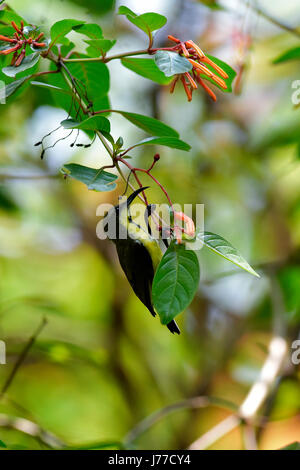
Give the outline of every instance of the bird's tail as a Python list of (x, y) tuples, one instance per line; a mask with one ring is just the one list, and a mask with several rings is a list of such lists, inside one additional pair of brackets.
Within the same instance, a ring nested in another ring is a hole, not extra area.
[[(173, 334), (175, 333), (179, 335), (180, 334), (180, 330), (175, 320), (173, 320), (166, 325), (170, 332)], [(150, 303), (146, 305), (151, 314), (155, 317), (156, 315), (156, 313), (151, 303)]]
[(167, 324), (167, 326), (170, 332), (173, 334), (175, 333), (180, 334), (180, 330), (176, 322), (174, 321), (176, 320), (172, 320), (171, 322)]

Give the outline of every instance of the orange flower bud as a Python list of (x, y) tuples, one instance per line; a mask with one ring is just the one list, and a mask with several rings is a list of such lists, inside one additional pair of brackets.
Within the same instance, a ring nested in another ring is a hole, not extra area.
[(193, 220), (184, 213), (182, 212), (174, 212), (174, 218), (177, 220), (183, 221), (185, 223), (186, 227), (184, 231), (186, 234), (192, 237), (195, 235), (195, 226)]
[(22, 46), (19, 45), (17, 45), (13, 47), (12, 48), (0, 51), (0, 55), (7, 55), (17, 50)]
[(11, 43), (16, 43), (16, 39), (13, 39), (0, 34), (0, 40), (3, 41)]
[(188, 59), (193, 66), (193, 67), (197, 69), (197, 71), (206, 75), (212, 79), (220, 86), (224, 89), (227, 89), (227, 86), (223, 79), (220, 78), (212, 72), (206, 67), (204, 65), (200, 64), (192, 59)]
[(199, 57), (200, 58), (206, 57), (205, 56), (205, 55), (203, 51), (191, 40), (187, 41), (185, 42), (187, 43), (185, 43), (187, 47), (193, 48), (196, 52), (196, 53)]
[(35, 40), (36, 41), (40, 40), (44, 35), (43, 31), (42, 33), (39, 34)]
[(197, 79), (199, 83), (209, 95), (214, 101), (217, 101), (217, 98), (215, 94), (205, 83), (198, 75)]
[(192, 99), (192, 93), (188, 85), (185, 80), (184, 76), (182, 74), (181, 76), (181, 80), (183, 84), (188, 100), (189, 101), (193, 100)]
[(186, 58), (190, 57), (190, 55), (187, 49), (186, 48), (185, 44), (182, 42), (181, 43), (181, 47), (183, 54)]
[(14, 21), (11, 22), (12, 27), (17, 31), (15, 32), (21, 33), (22, 32), (18, 27)]
[(220, 67), (212, 61), (212, 60), (205, 56), (205, 57), (202, 58), (202, 61), (207, 63), (213, 67), (216, 71), (217, 72), (225, 79), (229, 78), (228, 77), (228, 74)]
[(196, 89), (198, 88), (196, 83), (192, 77), (187, 71), (185, 74), (185, 75), (188, 79), (192, 87), (192, 88)]
[(177, 38), (173, 37), (175, 36), (169, 35), (168, 34), (168, 39), (169, 39), (174, 42), (179, 44), (181, 41)]
[(17, 67), (20, 66), (22, 62), (25, 57), (26, 51), (24, 48), (21, 53), (15, 62), (15, 64), (13, 64)]
[(175, 89), (175, 87), (179, 78), (179, 76), (178, 76), (173, 80), (170, 90), (171, 95), (174, 91)]

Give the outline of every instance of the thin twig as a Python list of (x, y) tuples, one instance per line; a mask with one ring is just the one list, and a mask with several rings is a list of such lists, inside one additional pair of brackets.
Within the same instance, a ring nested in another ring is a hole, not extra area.
[(288, 350), (288, 345), (286, 340), (280, 336), (276, 336), (271, 341), (269, 345), (269, 353), (263, 366), (260, 372), (258, 380), (254, 383), (239, 410), (239, 416), (248, 422), (252, 422), (254, 419), (257, 413), (267, 398), (285, 362)]
[(52, 178), (56, 178), (60, 175), (57, 174), (53, 174), (37, 175), (20, 175), (4, 174), (0, 174), (0, 180), (35, 180)]
[(0, 396), (0, 401), (5, 394), (12, 383), (19, 369), (26, 358), (31, 348), (36, 340), (38, 336), (46, 325), (48, 320), (44, 317), (41, 323), (33, 335), (29, 340), (18, 358), (12, 370), (1, 389)]
[(225, 435), (239, 426), (241, 422), (240, 418), (234, 414), (229, 416), (207, 432), (195, 441), (189, 446), (189, 450), (201, 450), (205, 449), (209, 447)]
[(182, 409), (195, 408), (201, 408), (209, 405), (209, 401), (207, 397), (196, 397), (173, 404), (159, 410), (155, 412), (143, 420), (139, 423), (125, 436), (124, 441), (125, 446), (128, 446), (157, 422), (164, 417), (169, 414)]
[(63, 448), (67, 445), (61, 441), (61, 440), (51, 433), (43, 429), (37, 424), (25, 418), (9, 416), (5, 414), (0, 414), (0, 427), (17, 430), (18, 431), (31, 436), (47, 446), (53, 448)]
[(129, 52), (122, 53), (118, 54), (108, 57), (102, 58), (104, 57), (88, 58), (67, 59), (62, 59), (63, 61), (67, 63), (86, 62), (102, 62), (106, 63), (110, 61), (115, 59), (119, 59), (124, 57), (128, 57), (132, 56), (149, 54), (148, 48), (143, 50), (140, 50)]
[(168, 415), (179, 410), (188, 409), (194, 409), (203, 408), (212, 405), (226, 407), (231, 409), (235, 406), (231, 403), (225, 403), (225, 400), (221, 400), (217, 398), (213, 397), (203, 396), (199, 396), (184, 400), (167, 406), (157, 411), (156, 411), (136, 425), (124, 438), (124, 444), (127, 446), (134, 442), (138, 437), (163, 418)]
[[(292, 27), (272, 16), (260, 7), (258, 6), (253, 2), (247, 2), (248, 7), (249, 6), (258, 14), (276, 26), (300, 38), (300, 31), (297, 29)], [(246, 2), (247, 1), (243, 0), (243, 3), (246, 3)]]
[(256, 435), (254, 426), (252, 424), (244, 423), (242, 426), (243, 438), (244, 442), (244, 446), (246, 450), (258, 450)]

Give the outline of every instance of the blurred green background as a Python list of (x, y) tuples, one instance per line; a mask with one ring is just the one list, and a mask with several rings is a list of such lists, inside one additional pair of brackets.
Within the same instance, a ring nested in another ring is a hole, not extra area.
[[(276, 66), (271, 61), (290, 47), (299, 45), (299, 38), (275, 26), (239, 0), (220, 2), (224, 9), (209, 8), (206, 2), (187, 0), (126, 0), (120, 2), (137, 12), (156, 11), (168, 16), (168, 23), (156, 37), (156, 44), (165, 45), (167, 34), (194, 40), (205, 51), (227, 61), (235, 70), (243, 69), (241, 94), (218, 94), (218, 101), (214, 104), (200, 89), (189, 104), (182, 89), (170, 96), (168, 87), (160, 87), (126, 69), (117, 60), (110, 63), (112, 108), (152, 115), (175, 127), (192, 147), (190, 154), (163, 147), (155, 173), (176, 203), (205, 203), (205, 228), (228, 239), (262, 275), (258, 280), (204, 249), (200, 252), (201, 280), (198, 294), (189, 309), (178, 318), (182, 334), (176, 338), (152, 318), (130, 289), (119, 266), (113, 245), (96, 238), (96, 207), (103, 202), (115, 202), (124, 188), (121, 182), (116, 191), (102, 194), (88, 191), (81, 183), (60, 178), (36, 179), (22, 177), (57, 171), (64, 163), (75, 162), (97, 167), (109, 162), (100, 143), (85, 151), (72, 149), (68, 140), (58, 144), (41, 163), (35, 143), (66, 115), (54, 105), (46, 91), (33, 86), (14, 103), (0, 106), (0, 338), (7, 344), (7, 365), (0, 365), (0, 386), (4, 383), (25, 344), (46, 315), (48, 322), (18, 372), (6, 396), (0, 403), (0, 419), (7, 415), (26, 418), (54, 435), (66, 445), (77, 447), (119, 442), (138, 422), (157, 410), (181, 400), (206, 395), (221, 399), (221, 406), (212, 405), (198, 410), (181, 410), (167, 416), (136, 439), (131, 445), (140, 449), (183, 449), (229, 414), (226, 401), (240, 406), (263, 365), (271, 338), (275, 335), (284, 336), (289, 344), (298, 337), (300, 325), (300, 111), (292, 102), (292, 82), (300, 78), (299, 60)], [(118, 38), (113, 53), (145, 47), (145, 38), (123, 17), (116, 17), (113, 1), (13, 0), (8, 4), (30, 22), (49, 28), (54, 21), (71, 18), (100, 23), (107, 38)], [(299, 369), (289, 364), (261, 412), (267, 418), (258, 432), (258, 444), (260, 449), (275, 449), (300, 439), (300, 396)], [(295, 28), (300, 22), (299, 1), (272, 2), (259, 2), (271, 15)], [(23, 432), (1, 425), (0, 438), (9, 448), (48, 448), (45, 444)], [(112, 134), (117, 139), (121, 134), (129, 145), (145, 135), (118, 116), (112, 116)], [(217, 449), (241, 449), (244, 445), (241, 430), (237, 429), (214, 444)], [(132, 154), (140, 165), (147, 168), (152, 161), (153, 150), (136, 150)], [(241, 37), (252, 36), (252, 45), (244, 54), (240, 52)], [(155, 202), (164, 201), (161, 193), (152, 187), (148, 193)], [(7, 175), (18, 175), (21, 179), (9, 179)]]

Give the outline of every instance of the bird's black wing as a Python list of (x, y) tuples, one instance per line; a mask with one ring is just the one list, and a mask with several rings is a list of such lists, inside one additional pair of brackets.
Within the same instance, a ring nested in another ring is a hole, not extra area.
[(152, 305), (151, 296), (151, 287), (154, 275), (154, 271), (151, 257), (142, 243), (138, 240), (134, 240), (129, 237), (125, 240), (119, 240), (117, 244), (117, 250), (120, 263), (123, 270), (132, 288), (137, 296), (155, 317), (155, 312)]
[[(148, 309), (153, 316), (157, 315), (152, 305), (151, 292), (152, 284), (154, 276), (154, 270), (152, 260), (150, 254), (144, 246), (139, 240), (134, 240), (129, 237), (125, 240), (118, 240), (117, 247), (117, 251), (120, 263), (123, 270), (133, 290), (137, 296)], [(167, 326), (172, 333), (180, 334), (180, 331), (175, 321), (173, 319)]]

